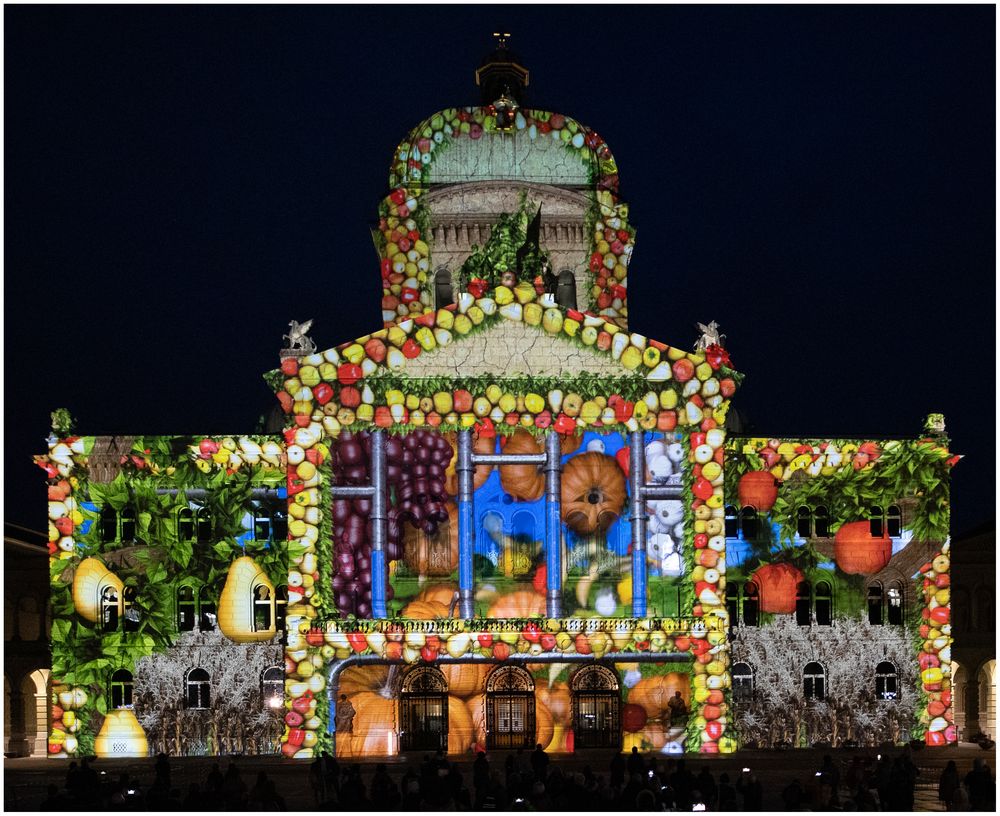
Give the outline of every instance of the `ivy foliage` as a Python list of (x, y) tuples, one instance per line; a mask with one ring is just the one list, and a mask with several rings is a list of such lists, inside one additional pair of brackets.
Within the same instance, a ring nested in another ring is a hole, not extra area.
[[(530, 220), (529, 210), (534, 209), (534, 205), (528, 202), (526, 193), (521, 191), (518, 206), (514, 212), (501, 214), (497, 223), (492, 228), (489, 238), (483, 246), (473, 245), (471, 253), (458, 271), (457, 278), (462, 290), (466, 289), (470, 280), (476, 278), (487, 281), (490, 289), (502, 283), (501, 277), (504, 272), (517, 273), (517, 253), (527, 241), (527, 231)], [(538, 248), (533, 247), (523, 261), (522, 279), (532, 281), (540, 273), (548, 257)]]

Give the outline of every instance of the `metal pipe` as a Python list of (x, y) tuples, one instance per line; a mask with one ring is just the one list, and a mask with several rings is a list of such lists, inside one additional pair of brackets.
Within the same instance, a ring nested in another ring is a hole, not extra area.
[(547, 461), (547, 454), (504, 454), (473, 454), (472, 458), (473, 464), (533, 464), (544, 465)]
[[(212, 492), (203, 488), (189, 488), (185, 489), (177, 488), (159, 488), (155, 491), (157, 495), (166, 495), (175, 496), (182, 492), (189, 498), (194, 499), (206, 498)], [(280, 498), (279, 491), (285, 488), (259, 488), (251, 488), (251, 497), (256, 498)]]
[(387, 582), (387, 565), (385, 555), (385, 544), (387, 537), (386, 457), (384, 431), (376, 430), (371, 433), (371, 443), (370, 458), (371, 462), (372, 498), (370, 517), (372, 524), (371, 555), (371, 604), (373, 618), (386, 618)]
[(365, 498), (371, 498), (375, 496), (376, 490), (374, 484), (370, 485), (337, 485), (331, 486), (330, 491), (331, 495), (335, 498), (354, 498), (358, 497)]
[(562, 614), (562, 559), (561, 490), (561, 443), (559, 434), (550, 431), (545, 438), (545, 477), (546, 523), (545, 537), (546, 559), (546, 610), (548, 618), (559, 618)]
[(682, 485), (654, 485), (650, 484), (641, 486), (641, 493), (644, 500), (654, 499), (677, 500), (683, 499), (684, 494)]
[(630, 461), (631, 513), (630, 517), (632, 538), (632, 615), (643, 618), (646, 614), (647, 577), (646, 572), (646, 525), (644, 443), (644, 432), (635, 430), (629, 434)]
[(474, 595), (472, 562), (473, 556), (474, 531), (473, 508), (474, 472), (475, 468), (472, 447), (472, 430), (464, 429), (457, 433), (457, 450), (456, 473), (458, 481), (458, 537), (459, 559), (459, 613), (462, 618), (471, 619), (474, 615)]

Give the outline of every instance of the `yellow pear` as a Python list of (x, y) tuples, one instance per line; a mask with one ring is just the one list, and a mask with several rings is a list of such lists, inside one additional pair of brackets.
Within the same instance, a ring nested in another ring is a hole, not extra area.
[[(276, 635), (275, 620), (275, 589), (266, 574), (252, 558), (243, 555), (231, 564), (220, 598), (218, 608), (218, 623), (223, 635), (236, 642), (258, 642), (271, 640)], [(255, 622), (255, 607), (266, 603), (268, 609), (266, 626), (260, 626), (260, 621)]]

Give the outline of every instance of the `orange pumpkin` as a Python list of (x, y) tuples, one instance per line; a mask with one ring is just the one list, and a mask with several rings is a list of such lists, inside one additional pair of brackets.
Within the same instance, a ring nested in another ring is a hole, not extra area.
[(369, 665), (367, 666), (353, 666), (343, 670), (339, 676), (337, 694), (345, 694), (349, 697), (362, 692), (373, 692), (380, 693), (386, 697), (392, 697), (392, 691), (388, 690), (389, 682), (389, 666), (379, 665)]
[(447, 607), (451, 603), (457, 589), (457, 585), (449, 584), (435, 584), (427, 586), (418, 594), (414, 600), (419, 601), (426, 601), (439, 603)]
[(510, 618), (540, 616), (545, 615), (546, 605), (545, 597), (533, 591), (520, 590), (512, 592), (497, 599), (488, 612), (487, 617), (496, 618)]
[[(500, 477), (504, 491), (517, 501), (535, 501), (544, 494), (545, 484), (544, 472), (541, 466), (535, 465), (510, 464), (500, 466)], [(544, 452), (543, 442), (525, 430), (518, 429), (507, 441), (503, 449), (503, 454), (536, 454)]]
[(410, 569), (420, 575), (429, 575), (442, 576), (451, 574), (458, 566), (458, 533), (457, 508), (454, 501), (449, 500), (445, 505), (448, 512), (448, 520), (440, 525), (434, 536), (429, 536), (421, 530), (408, 523), (404, 524), (402, 530), (403, 560)]
[(759, 607), (761, 611), (776, 614), (787, 614), (795, 611), (798, 586), (804, 579), (802, 572), (789, 563), (775, 563), (760, 566), (750, 579), (759, 587)]
[(641, 706), (645, 711), (649, 719), (658, 719), (665, 716), (669, 716), (669, 702), (679, 690), (686, 704), (690, 702), (690, 681), (688, 675), (675, 672), (641, 678), (629, 692), (627, 702)]
[(536, 698), (547, 707), (552, 715), (554, 723), (558, 725), (568, 726), (572, 718), (572, 701), (569, 687), (565, 682), (557, 681), (551, 687), (545, 684), (536, 688)]
[(445, 604), (434, 601), (427, 601), (413, 600), (402, 611), (402, 617), (412, 619), (425, 619), (429, 620), (448, 617), (448, 608)]
[(626, 483), (624, 475), (614, 458), (595, 451), (591, 451), (572, 457), (564, 467), (561, 485), (561, 499), (562, 519), (570, 529), (582, 535), (606, 531), (620, 515), (626, 498)]
[[(535, 719), (535, 736), (534, 743), (546, 747), (552, 742), (555, 726), (551, 712), (539, 699), (536, 688)], [(486, 703), (485, 694), (481, 694), (468, 700), (468, 710), (472, 722), (474, 738), (473, 742), (484, 745), (486, 744)]]
[[(452, 447), (453, 454), (445, 473), (445, 490), (451, 496), (456, 496), (458, 492), (458, 480), (456, 468), (457, 460), (457, 433), (449, 432), (444, 435)], [(483, 436), (473, 433), (473, 452), (480, 454), (491, 454), (495, 452), (495, 438)], [(481, 487), (488, 479), (493, 470), (494, 465), (476, 465), (472, 482), (475, 490)]]
[(448, 702), (448, 754), (460, 754), (469, 751), (473, 743), (474, 727), (470, 712), (463, 699), (453, 695), (449, 695)]
[(892, 555), (892, 541), (884, 529), (882, 538), (872, 537), (869, 521), (857, 521), (843, 525), (835, 535), (834, 546), (834, 558), (838, 567), (846, 573), (853, 574), (872, 575), (882, 570), (888, 563)]
[(463, 699), (483, 691), (489, 666), (481, 663), (442, 663), (438, 666), (447, 680), (449, 693)]
[(373, 691), (362, 691), (347, 697), (356, 711), (352, 725), (352, 734), (337, 733), (337, 746), (338, 754), (347, 754), (354, 756), (390, 755), (393, 751), (394, 738), (387, 736), (395, 732), (396, 714), (395, 699)]
[(778, 481), (769, 471), (753, 471), (743, 475), (738, 484), (738, 495), (741, 506), (751, 506), (762, 512), (767, 512), (773, 507), (778, 495)]

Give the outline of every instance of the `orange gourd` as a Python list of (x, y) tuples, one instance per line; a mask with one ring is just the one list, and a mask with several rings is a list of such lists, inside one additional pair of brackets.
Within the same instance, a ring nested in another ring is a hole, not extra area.
[(743, 475), (738, 484), (738, 494), (740, 503), (742, 507), (750, 506), (755, 508), (760, 512), (767, 512), (772, 508), (778, 497), (778, 481), (769, 471), (753, 471)]
[[(509, 464), (500, 466), (500, 477), (504, 491), (517, 501), (533, 502), (543, 496), (545, 485), (545, 476), (541, 466), (528, 464)], [(536, 454), (544, 452), (543, 442), (527, 431), (518, 429), (508, 440), (503, 449), (503, 454)]]
[(449, 693), (464, 699), (483, 691), (489, 667), (485, 664), (473, 663), (454, 664), (450, 663), (442, 663), (438, 666), (444, 675), (447, 681)]
[(488, 612), (487, 617), (498, 618), (511, 618), (541, 616), (545, 614), (546, 605), (545, 598), (534, 591), (520, 590), (512, 592), (497, 599)]
[[(458, 478), (456, 469), (457, 459), (457, 433), (449, 432), (444, 435), (451, 446), (453, 454), (445, 472), (445, 490), (451, 496), (456, 496), (458, 492)], [(473, 433), (473, 453), (484, 454), (491, 454), (495, 452), (495, 437), (481, 436)], [(476, 465), (472, 482), (475, 490), (481, 487), (488, 479), (493, 470), (494, 465)]]
[(834, 548), (834, 558), (838, 567), (847, 574), (872, 575), (882, 570), (888, 563), (892, 555), (892, 541), (883, 529), (883, 536), (878, 538), (871, 536), (870, 521), (857, 521), (843, 525), (835, 535)]
[(394, 698), (372, 691), (361, 691), (347, 697), (356, 711), (353, 721), (351, 734), (337, 732), (337, 750), (339, 755), (364, 756), (387, 755), (393, 752), (394, 738), (387, 735), (395, 733), (396, 714)]
[(620, 515), (626, 498), (626, 484), (624, 475), (614, 458), (595, 451), (591, 451), (572, 457), (564, 466), (561, 489), (561, 501), (562, 519), (570, 529), (582, 535), (606, 531)]
[(761, 611), (774, 614), (787, 614), (795, 611), (798, 586), (804, 579), (802, 572), (789, 563), (776, 563), (760, 566), (750, 579), (759, 587), (759, 607)]
[(463, 699), (453, 695), (449, 695), (448, 702), (448, 754), (459, 754), (467, 752), (471, 747), (473, 743), (474, 728), (471, 714)]
[(572, 716), (572, 701), (569, 687), (565, 682), (557, 681), (551, 687), (543, 684), (536, 689), (536, 698), (547, 707), (552, 715), (555, 724), (566, 726), (570, 724)]
[(438, 618), (448, 618), (448, 608), (445, 604), (434, 601), (427, 601), (413, 600), (402, 611), (402, 617), (411, 619), (422, 620), (432, 620)]
[(369, 666), (354, 666), (344, 669), (339, 676), (337, 694), (339, 700), (339, 694), (345, 694), (349, 697), (362, 692), (380, 692), (387, 697), (393, 696), (391, 690), (387, 690), (389, 685), (389, 666), (371, 665)]
[(451, 584), (436, 584), (425, 587), (413, 600), (439, 603), (447, 607), (452, 601), (454, 595), (457, 590), (457, 585)]
[(627, 703), (641, 706), (645, 711), (649, 719), (669, 718), (669, 702), (679, 690), (686, 704), (690, 702), (690, 683), (688, 675), (675, 672), (641, 678), (628, 693)]

